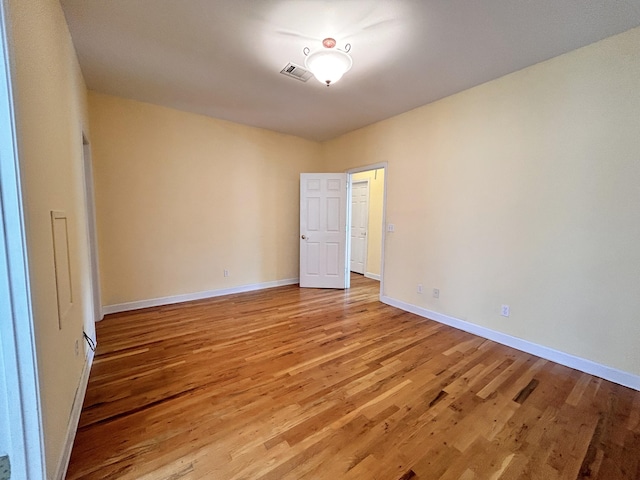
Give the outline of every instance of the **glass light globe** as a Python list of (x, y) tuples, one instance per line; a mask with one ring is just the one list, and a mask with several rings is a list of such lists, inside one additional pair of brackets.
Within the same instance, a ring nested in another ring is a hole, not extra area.
[(352, 66), (352, 58), (345, 52), (340, 50), (324, 48), (309, 54), (305, 59), (305, 67), (322, 83), (328, 86), (338, 81)]

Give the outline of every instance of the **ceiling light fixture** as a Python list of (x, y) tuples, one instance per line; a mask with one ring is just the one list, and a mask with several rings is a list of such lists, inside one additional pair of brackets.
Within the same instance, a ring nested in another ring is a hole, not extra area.
[(336, 40), (332, 38), (325, 38), (322, 42), (322, 48), (311, 52), (308, 47), (303, 48), (303, 52), (306, 56), (304, 63), (306, 68), (322, 83), (328, 86), (338, 81), (352, 66), (352, 59), (348, 53), (351, 48), (351, 44), (346, 44), (344, 50), (336, 48)]

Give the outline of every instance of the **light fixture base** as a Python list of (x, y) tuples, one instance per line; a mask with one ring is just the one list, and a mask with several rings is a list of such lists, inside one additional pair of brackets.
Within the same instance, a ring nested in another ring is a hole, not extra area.
[(322, 42), (322, 45), (326, 48), (333, 48), (335, 47), (337, 43), (335, 39), (328, 37), (329, 38), (325, 38)]
[(304, 62), (305, 68), (312, 72), (316, 79), (328, 87), (338, 81), (351, 68), (353, 61), (348, 53), (352, 45), (347, 44), (344, 51), (335, 47), (337, 43), (335, 39), (328, 37), (322, 41), (323, 48), (311, 52), (307, 46), (302, 50), (306, 57)]

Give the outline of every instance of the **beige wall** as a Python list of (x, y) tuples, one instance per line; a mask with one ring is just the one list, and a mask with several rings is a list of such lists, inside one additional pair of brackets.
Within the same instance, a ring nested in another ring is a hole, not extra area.
[[(320, 145), (303, 139), (157, 106), (91, 92), (89, 96), (92, 135), (103, 305), (111, 305), (287, 279), (298, 278), (299, 173), (319, 170)], [(223, 269), (229, 269), (230, 277), (223, 277)]]
[(370, 276), (379, 277), (381, 270), (381, 260), (383, 208), (384, 190), (384, 169), (376, 169), (357, 173), (352, 175), (352, 181), (365, 180), (369, 180), (369, 209), (367, 239), (367, 252), (366, 269), (365, 274)]
[[(7, 4), (18, 145), (24, 200), (27, 244), (43, 419), (47, 473), (52, 479), (60, 461), (75, 393), (79, 385), (84, 363), (82, 335), (83, 321), (92, 315), (86, 232), (82, 164), (82, 132), (86, 127), (86, 91), (61, 7), (57, 0), (9, 0)], [(50, 210), (64, 211), (68, 217), (71, 275), (74, 298), (73, 305), (60, 330), (58, 324)], [(75, 340), (80, 342), (80, 355), (75, 355)]]
[[(386, 235), (385, 294), (393, 298), (638, 375), (640, 371), (640, 321), (640, 207), (640, 27), (630, 31), (330, 141), (324, 145), (325, 169), (341, 171), (363, 163), (387, 162), (387, 222), (395, 224), (395, 233)], [(440, 289), (440, 299), (415, 293), (418, 282), (429, 292), (435, 287)], [(500, 317), (500, 304), (510, 304), (511, 318)]]

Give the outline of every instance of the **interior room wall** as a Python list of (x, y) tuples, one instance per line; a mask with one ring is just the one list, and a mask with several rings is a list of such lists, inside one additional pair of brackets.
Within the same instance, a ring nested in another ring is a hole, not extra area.
[(99, 254), (103, 302), (107, 306), (285, 280), (295, 281), (299, 274), (299, 173), (320, 170), (321, 149), (318, 143), (286, 135), (153, 105), (90, 92), (89, 99), (92, 135)]
[(365, 180), (369, 180), (369, 206), (367, 240), (367, 255), (365, 276), (378, 279), (381, 271), (382, 224), (383, 218), (384, 180), (384, 169), (380, 168), (375, 170), (370, 170), (353, 174), (351, 178), (352, 181)]
[[(19, 161), (21, 172), (31, 292), (38, 363), (47, 476), (52, 479), (59, 467), (66, 443), (74, 397), (81, 381), (85, 360), (82, 336), (83, 320), (92, 314), (82, 167), (82, 131), (88, 132), (86, 105), (86, 90), (62, 10), (57, 0), (10, 0), (6, 1)], [(73, 302), (59, 329), (51, 218), (51, 210), (64, 212), (67, 216), (70, 273)]]
[[(408, 305), (414, 305), (636, 375), (640, 375), (640, 324), (637, 320), (640, 309), (640, 160), (640, 27), (327, 142), (323, 150), (327, 170), (343, 171), (360, 163), (388, 162), (386, 222), (395, 224), (395, 232), (386, 234), (384, 279), (386, 295)], [(417, 293), (416, 284), (423, 283), (426, 292), (439, 287), (441, 297)], [(510, 306), (510, 318), (500, 316), (502, 303)]]

